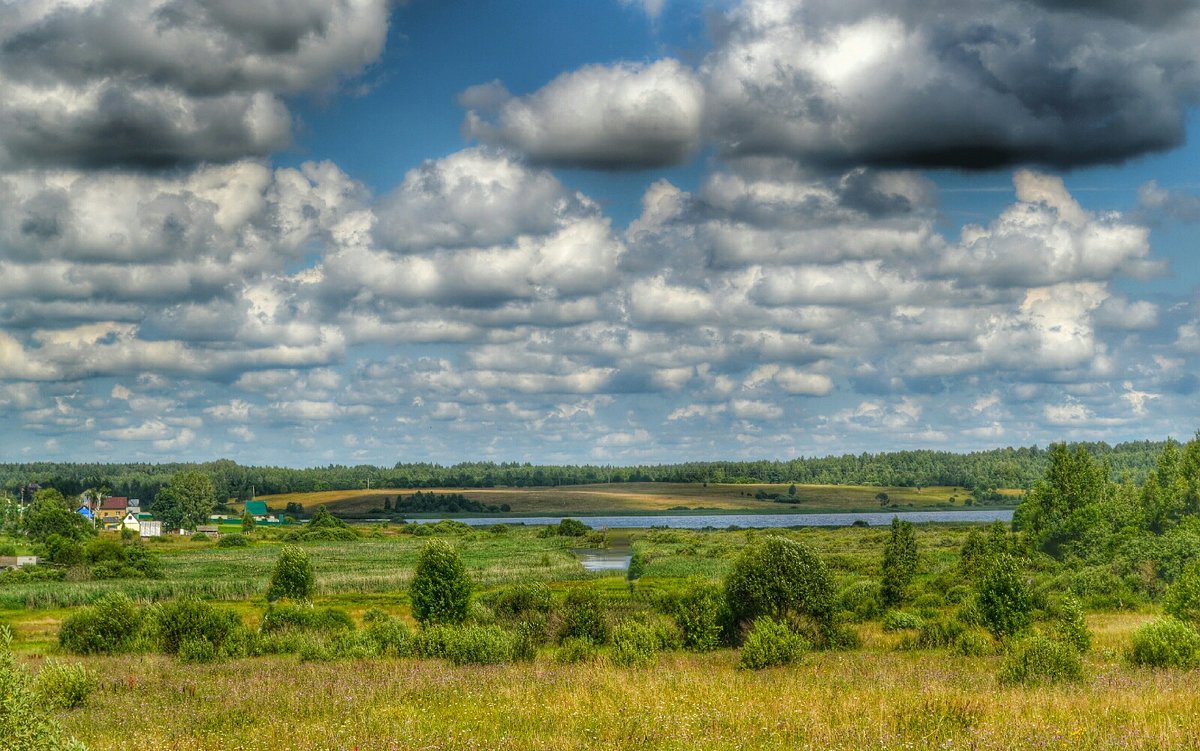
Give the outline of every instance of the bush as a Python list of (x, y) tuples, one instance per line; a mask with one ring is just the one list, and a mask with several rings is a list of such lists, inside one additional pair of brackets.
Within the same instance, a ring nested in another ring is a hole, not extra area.
[(11, 543), (0, 544), (0, 557), (9, 557), (17, 555), (17, 547)]
[(315, 589), (315, 577), (307, 553), (301, 548), (291, 545), (283, 545), (272, 573), (267, 594), (268, 602), (281, 598), (306, 599), (312, 595)]
[(420, 554), (410, 589), (413, 616), (422, 624), (453, 624), (463, 622), (467, 615), (472, 586), (461, 558), (449, 543), (442, 540), (433, 540), (425, 545)]
[(104, 562), (125, 563), (126, 555), (124, 548), (114, 540), (103, 538), (94, 538), (88, 542), (84, 549), (86, 557), (88, 563), (95, 564)]
[(924, 625), (924, 620), (917, 615), (903, 611), (892, 610), (885, 613), (882, 623), (882, 629), (886, 632), (892, 632), (904, 630), (920, 630)]
[(934, 649), (951, 647), (966, 630), (966, 626), (955, 620), (940, 619), (926, 621), (917, 635), (917, 647), (925, 649)]
[(453, 665), (478, 664), (497, 664), (509, 662), (513, 659), (513, 635), (495, 626), (480, 626), (470, 625), (455, 627), (449, 630), (449, 637), (445, 645), (445, 656)]
[(53, 709), (73, 709), (84, 705), (89, 697), (95, 690), (98, 684), (96, 676), (81, 664), (66, 664), (48, 659), (36, 675), (34, 682), (34, 691)]
[(626, 579), (632, 582), (643, 577), (645, 573), (647, 564), (646, 557), (639, 551), (634, 551), (631, 556), (626, 573)]
[(1078, 599), (1068, 594), (1059, 603), (1052, 625), (1054, 636), (1057, 640), (1070, 646), (1081, 654), (1087, 653), (1091, 646), (1091, 634), (1087, 626), (1083, 609)]
[(1011, 637), (1027, 629), (1032, 621), (1033, 600), (1015, 559), (1005, 554), (989, 557), (980, 583), (977, 601), (983, 624), (997, 639)]
[(784, 624), (764, 615), (756, 619), (742, 646), (738, 667), (755, 670), (774, 666), (790, 664), (800, 657), (809, 646)]
[(218, 538), (217, 547), (222, 548), (232, 548), (247, 547), (251, 544), (251, 540), (243, 534), (239, 533), (230, 533)]
[(1003, 683), (1018, 684), (1077, 682), (1083, 679), (1083, 665), (1079, 654), (1072, 646), (1038, 635), (1033, 635), (1018, 641), (1008, 650), (999, 672), (999, 680)]
[(683, 646), (688, 650), (702, 652), (714, 650), (720, 645), (722, 635), (728, 620), (728, 612), (725, 600), (719, 588), (706, 582), (693, 582), (675, 604), (674, 609), (675, 619), (681, 629)]
[(1200, 557), (1188, 564), (1180, 576), (1175, 580), (1167, 591), (1163, 601), (1163, 608), (1166, 613), (1182, 621), (1200, 624)]
[(822, 560), (802, 543), (776, 536), (767, 536), (765, 540), (747, 547), (734, 563), (725, 583), (726, 600), (734, 623), (744, 623), (765, 615), (780, 619), (792, 614), (809, 617), (824, 627), (832, 624), (834, 608), (833, 585), (828, 571)]
[(235, 639), (244, 627), (235, 612), (230, 609), (193, 599), (181, 599), (155, 605), (152, 618), (156, 627), (160, 645), (164, 652), (171, 654), (179, 654), (185, 642), (191, 642), (188, 650), (204, 650), (194, 642), (203, 640), (212, 645), (214, 652), (219, 652), (227, 641)]
[(381, 655), (390, 656), (406, 656), (412, 653), (413, 647), (413, 636), (407, 625), (399, 619), (393, 617), (379, 609), (373, 609), (364, 614), (365, 632), (366, 636), (375, 644), (377, 652)]
[(143, 544), (137, 543), (126, 548), (125, 564), (127, 569), (131, 569), (137, 572), (142, 576), (149, 579), (160, 579), (164, 577), (158, 556)]
[(314, 630), (329, 631), (352, 630), (356, 627), (353, 620), (345, 611), (335, 608), (324, 608), (318, 609), (307, 603), (271, 603), (264, 614), (260, 627), (261, 632), (270, 633), (287, 630)]
[(636, 622), (626, 622), (615, 627), (612, 632), (612, 659), (616, 664), (624, 666), (647, 666), (655, 662), (659, 645), (657, 635), (652, 627)]
[(1190, 669), (1200, 666), (1200, 636), (1192, 626), (1174, 618), (1165, 618), (1147, 624), (1134, 631), (1131, 647), (1127, 654), (1129, 661), (1136, 665), (1165, 668), (1175, 668)]
[(609, 628), (603, 606), (597, 592), (589, 588), (579, 588), (569, 591), (564, 601), (562, 625), (559, 634), (559, 641), (575, 638), (586, 639), (594, 644), (603, 644), (607, 641)]
[(58, 636), (60, 646), (67, 652), (84, 655), (93, 654), (116, 654), (129, 651), (138, 638), (143, 619), (142, 613), (128, 596), (121, 593), (111, 593), (101, 598), (94, 606), (81, 608), (67, 617), (61, 625)]
[(74, 539), (57, 534), (51, 534), (46, 538), (44, 543), (45, 555), (47, 562), (65, 566), (72, 566), (81, 565), (86, 561), (85, 548)]
[(837, 606), (838, 610), (847, 614), (850, 619), (856, 622), (864, 622), (877, 618), (881, 611), (881, 586), (875, 582), (863, 580), (853, 583), (842, 589), (837, 598)]
[(962, 584), (950, 587), (945, 594), (945, 601), (951, 604), (962, 604), (972, 599), (974, 593), (971, 587)]
[(427, 658), (446, 658), (449, 647), (449, 642), (452, 638), (453, 627), (435, 624), (420, 629), (416, 634), (412, 642), (412, 651), (414, 655)]
[(501, 618), (518, 618), (533, 613), (548, 614), (553, 608), (552, 592), (546, 584), (539, 582), (531, 583), (521, 583), (498, 591), (489, 596), (486, 601), (496, 615)]
[(218, 651), (210, 640), (201, 636), (190, 636), (183, 639), (179, 644), (177, 654), (181, 661), (192, 663), (207, 663), (216, 661), (218, 657)]
[(17, 666), (10, 649), (12, 633), (4, 626), (0, 631), (0, 745), (6, 751), (86, 751), (82, 745), (72, 740), (65, 739), (59, 726), (49, 714), (50, 708), (45, 699), (35, 691), (33, 679), (22, 669)]
[(563, 518), (557, 526), (555, 533), (559, 536), (576, 537), (581, 537), (591, 531), (592, 527), (576, 519)]
[(600, 655), (597, 647), (590, 639), (573, 637), (564, 640), (554, 654), (555, 661), (564, 664), (570, 664), (593, 661)]
[(979, 631), (967, 630), (960, 634), (954, 643), (952, 651), (958, 655), (966, 657), (977, 657), (990, 654), (992, 650), (992, 642), (988, 634)]

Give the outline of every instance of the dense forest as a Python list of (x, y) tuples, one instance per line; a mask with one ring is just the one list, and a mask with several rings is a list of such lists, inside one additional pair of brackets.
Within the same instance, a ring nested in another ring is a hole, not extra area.
[[(218, 498), (247, 499), (253, 495), (365, 488), (528, 487), (630, 482), (793, 483), (810, 484), (855, 484), (914, 487), (941, 485), (965, 487), (981, 498), (997, 488), (1029, 489), (1047, 472), (1050, 450), (1034, 446), (965, 453), (923, 450), (793, 459), (789, 461), (723, 461), (617, 467), (589, 465), (541, 466), (524, 463), (471, 462), (448, 466), (426, 463), (398, 463), (391, 468), (368, 465), (302, 468), (244, 466), (228, 459), (204, 463), (52, 463), (0, 464), (0, 490), (17, 495), (30, 483), (57, 488), (69, 497), (92, 487), (118, 495), (150, 500), (177, 472), (198, 470), (212, 478)], [(1139, 484), (1146, 479), (1164, 448), (1164, 442), (1141, 441), (1111, 445), (1104, 443), (1073, 443), (1108, 468), (1111, 480), (1129, 479)]]

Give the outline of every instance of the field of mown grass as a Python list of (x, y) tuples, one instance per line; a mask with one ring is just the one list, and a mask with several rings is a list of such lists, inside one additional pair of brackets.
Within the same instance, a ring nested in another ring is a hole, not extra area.
[[(492, 505), (510, 504), (513, 514), (547, 514), (650, 513), (686, 509), (696, 511), (751, 511), (769, 513), (863, 512), (881, 510), (875, 497), (882, 491), (902, 510), (918, 510), (934, 508), (961, 508), (969, 494), (964, 488), (940, 487), (920, 488), (835, 485), (797, 485), (797, 504), (754, 499), (757, 492), (788, 494), (789, 484), (615, 483), (558, 487), (473, 489), (453, 488), (422, 489), (422, 492), (459, 493), (473, 500)], [(416, 493), (416, 489), (385, 489), (328, 491), (260, 496), (272, 509), (283, 509), (291, 501), (308, 509), (324, 505), (337, 514), (367, 516), (380, 512), (385, 498)], [(1020, 499), (1012, 494), (1013, 505)]]

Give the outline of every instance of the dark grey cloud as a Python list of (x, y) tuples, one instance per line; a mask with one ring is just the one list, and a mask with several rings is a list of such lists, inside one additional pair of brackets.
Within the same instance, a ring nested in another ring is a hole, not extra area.
[(1147, 23), (1140, 3), (1076, 2), (1015, 3), (992, 0), (952, 3), (905, 2), (772, 2), (748, 0), (727, 16), (716, 48), (701, 69), (707, 87), (708, 127), (726, 155), (784, 154), (810, 164), (939, 167), (982, 169), (1028, 163), (1064, 168), (1115, 162), (1181, 145), (1184, 137), (1184, 110), (1200, 93), (1195, 23), (1181, 23), (1181, 14), (1192, 13), (1193, 2), (1152, 2), (1151, 15), (1164, 23)]
[(263, 156), (288, 144), (292, 120), (282, 96), (328, 89), (373, 61), (381, 52), (387, 30), (389, 0), (269, 0), (247, 3), (224, 0), (101, 0), (88, 4), (10, 3), (0, 8), (0, 156), (0, 166), (110, 166), (159, 167), (203, 161), (230, 161), (247, 156)]

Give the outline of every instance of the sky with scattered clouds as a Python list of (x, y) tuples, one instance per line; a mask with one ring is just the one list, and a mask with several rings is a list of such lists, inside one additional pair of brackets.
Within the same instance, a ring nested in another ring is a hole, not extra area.
[(458, 2), (451, 0), (29, 0), (0, 4), (0, 461), (233, 460), (294, 466), (474, 460), (625, 464), (727, 458), (772, 458), (908, 448), (961, 450), (1071, 440), (1187, 438), (1200, 426), (1200, 265), (1195, 240), (1200, 211), (1200, 0), (639, 0)]

